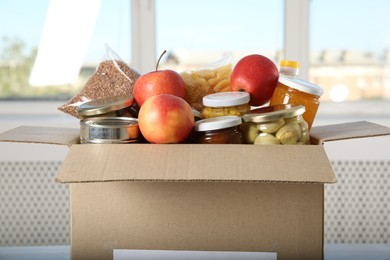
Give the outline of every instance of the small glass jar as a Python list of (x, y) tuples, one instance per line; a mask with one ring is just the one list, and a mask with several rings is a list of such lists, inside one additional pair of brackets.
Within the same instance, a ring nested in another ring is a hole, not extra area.
[(280, 66), (279, 70), (281, 75), (283, 75), (293, 77), (297, 77), (299, 74), (300, 65), (299, 62), (290, 60), (283, 60), (280, 62)]
[(281, 104), (285, 104), (302, 105), (305, 107), (306, 111), (303, 116), (308, 125), (310, 130), (316, 115), (318, 109), (320, 104), (319, 98), (323, 93), (323, 89), (319, 86), (297, 78), (293, 78), (280, 75), (277, 87), (275, 89), (272, 97), (270, 103), (271, 106)]
[(92, 100), (82, 104), (77, 107), (77, 112), (79, 116), (83, 118), (102, 117), (135, 117), (132, 113), (133, 106), (134, 100), (133, 96), (109, 96), (103, 98)]
[(209, 118), (221, 116), (229, 116), (227, 115), (241, 116), (246, 113), (250, 110), (249, 102), (250, 98), (249, 94), (245, 92), (220, 92), (212, 94), (203, 97), (203, 104), (205, 107), (202, 113), (203, 118)]
[(221, 117), (217, 117), (200, 120), (195, 122), (194, 127), (194, 142), (201, 144), (243, 144), (243, 137), (242, 132), (240, 128), (242, 121), (239, 116), (223, 116)]
[(302, 115), (306, 111), (303, 105), (295, 106), (291, 105), (278, 105), (261, 108), (253, 110), (242, 117), (244, 122), (242, 126), (245, 143), (264, 145), (276, 144), (283, 145), (309, 144), (310, 142), (308, 126)]

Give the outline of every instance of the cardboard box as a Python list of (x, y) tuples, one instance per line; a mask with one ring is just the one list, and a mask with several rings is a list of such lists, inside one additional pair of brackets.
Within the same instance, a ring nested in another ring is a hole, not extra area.
[(221, 251), (277, 252), (278, 259), (322, 259), (324, 240), (324, 184), (337, 182), (322, 143), (328, 141), (374, 136), (390, 135), (390, 128), (366, 122), (353, 123), (313, 128), (311, 135), (313, 145), (305, 146), (208, 145), (185, 144), (159, 145), (155, 144), (97, 145), (78, 145), (79, 129), (20, 127), (0, 135), (0, 140), (6, 141), (48, 143), (69, 145), (69, 152), (60, 170), (58, 182), (70, 184), (71, 259), (112, 259), (114, 249), (194, 250)]

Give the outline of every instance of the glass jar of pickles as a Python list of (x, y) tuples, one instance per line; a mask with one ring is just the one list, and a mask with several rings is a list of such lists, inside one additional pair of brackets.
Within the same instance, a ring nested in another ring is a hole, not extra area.
[(308, 126), (302, 116), (305, 111), (305, 107), (301, 105), (296, 106), (288, 104), (289, 105), (278, 105), (260, 108), (253, 110), (242, 117), (244, 122), (242, 126), (244, 138), (245, 142), (251, 144), (267, 145), (274, 144), (285, 145), (306, 144), (310, 143)]
[(320, 104), (319, 97), (323, 94), (323, 90), (321, 87), (298, 78), (287, 77), (282, 75), (280, 75), (277, 87), (275, 89), (269, 105), (285, 104), (302, 105), (305, 107), (306, 111), (303, 116), (308, 125), (310, 130), (316, 115), (318, 109)]
[(239, 116), (223, 116), (221, 117), (215, 117), (201, 120), (194, 123), (194, 135), (193, 142), (201, 144), (243, 144), (243, 136), (240, 127), (242, 120)]
[(246, 113), (250, 110), (249, 102), (250, 98), (249, 94), (245, 92), (220, 92), (212, 94), (203, 97), (203, 104), (205, 107), (202, 113), (203, 118), (209, 118), (221, 116), (229, 116), (227, 115), (241, 116)]

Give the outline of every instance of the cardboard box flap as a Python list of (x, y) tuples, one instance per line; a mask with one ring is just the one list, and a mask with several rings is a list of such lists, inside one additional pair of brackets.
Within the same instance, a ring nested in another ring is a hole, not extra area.
[(21, 126), (0, 134), (0, 141), (9, 142), (37, 143), (44, 144), (70, 145), (79, 143), (80, 130), (75, 128), (68, 128), (46, 127), (25, 126)]
[(108, 144), (84, 144), (71, 146), (68, 154), (61, 168), (57, 181), (66, 183), (81, 182), (128, 181), (217, 181), (258, 182), (289, 182), (334, 183), (336, 179), (328, 159), (322, 146), (316, 146), (312, 145), (304, 146), (293, 145), (289, 146), (225, 145), (170, 144), (172, 145), (142, 144), (112, 145)]
[(365, 121), (361, 121), (357, 122), (347, 123), (341, 124), (329, 125), (325, 126), (313, 127), (310, 134), (312, 144), (323, 144), (324, 142), (331, 141), (351, 139), (358, 138), (379, 136), (390, 135), (390, 128), (377, 124)]

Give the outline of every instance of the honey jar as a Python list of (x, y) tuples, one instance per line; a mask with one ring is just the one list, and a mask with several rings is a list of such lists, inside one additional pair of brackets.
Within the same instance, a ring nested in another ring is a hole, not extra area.
[(237, 116), (223, 116), (221, 117), (215, 117), (201, 120), (194, 122), (194, 138), (192, 142), (202, 144), (243, 144), (243, 137), (242, 132), (240, 128), (242, 121), (241, 117)]
[(309, 144), (309, 135), (308, 126), (302, 116), (305, 111), (304, 106), (300, 105), (296, 106), (288, 104), (286, 105), (279, 105), (264, 107), (250, 111), (250, 113), (245, 114), (242, 118), (244, 122), (242, 126), (245, 143), (266, 145), (275, 144), (284, 145)]
[(205, 107), (202, 113), (203, 118), (209, 118), (221, 116), (229, 116), (227, 115), (241, 116), (250, 110), (249, 102), (250, 98), (249, 94), (245, 92), (221, 92), (212, 94), (203, 97), (203, 104)]
[(316, 115), (318, 109), (320, 104), (320, 97), (323, 93), (323, 89), (321, 87), (298, 78), (287, 77), (282, 75), (280, 75), (277, 87), (276, 87), (270, 102), (271, 106), (280, 104), (284, 104), (303, 105), (307, 111), (302, 115), (308, 125), (310, 130)]

